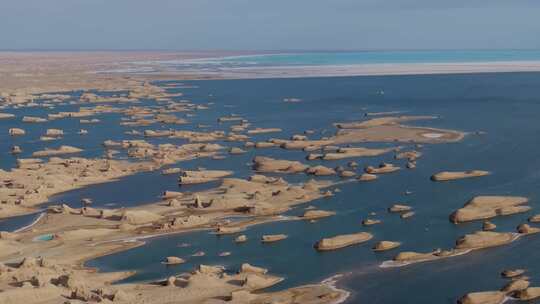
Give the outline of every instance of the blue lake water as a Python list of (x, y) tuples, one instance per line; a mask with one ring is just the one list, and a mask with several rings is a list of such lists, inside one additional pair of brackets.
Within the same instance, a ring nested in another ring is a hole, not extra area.
[[(249, 242), (237, 245), (232, 240), (234, 236), (217, 236), (205, 231), (167, 236), (148, 240), (145, 246), (88, 261), (87, 265), (106, 271), (137, 270), (137, 274), (125, 281), (147, 281), (190, 270), (197, 264), (222, 264), (233, 270), (244, 262), (269, 268), (271, 272), (287, 279), (272, 289), (278, 289), (316, 282), (338, 273), (350, 273), (339, 285), (354, 292), (349, 303), (453, 303), (466, 292), (499, 289), (504, 282), (498, 274), (505, 268), (529, 268), (533, 285), (540, 285), (540, 266), (536, 253), (540, 248), (540, 235), (525, 237), (507, 246), (479, 251), (469, 255), (400, 268), (382, 269), (377, 265), (404, 250), (422, 251), (451, 247), (459, 236), (480, 229), (481, 222), (456, 226), (448, 221), (449, 214), (475, 195), (486, 194), (528, 196), (533, 212), (494, 219), (499, 231), (510, 231), (540, 209), (540, 140), (540, 73), (505, 73), (501, 74), (358, 77), (294, 79), (224, 80), (183, 82), (192, 89), (169, 89), (185, 93), (182, 98), (198, 103), (214, 102), (211, 109), (189, 118), (192, 123), (177, 129), (188, 129), (200, 123), (212, 125), (212, 129), (228, 129), (229, 124), (217, 124), (216, 117), (236, 113), (246, 118), (256, 127), (282, 127), (283, 133), (257, 135), (255, 141), (275, 137), (285, 138), (309, 129), (318, 131), (314, 136), (331, 135), (333, 122), (365, 119), (364, 112), (400, 111), (413, 115), (441, 115), (440, 119), (412, 123), (416, 125), (456, 129), (472, 133), (459, 143), (424, 146), (417, 168), (386, 175), (371, 183), (352, 182), (337, 186), (342, 190), (333, 197), (318, 200), (293, 209), (289, 214), (300, 214), (307, 205), (338, 212), (336, 216), (311, 223), (298, 221), (263, 224), (246, 230)], [(64, 193), (50, 199), (78, 206), (82, 197), (93, 197), (95, 206), (132, 206), (153, 201), (165, 190), (198, 191), (215, 185), (203, 185), (179, 188), (174, 175), (166, 176), (151, 172), (136, 175), (119, 181)], [(246, 177), (253, 174), (248, 163), (256, 155), (305, 161), (305, 152), (273, 149), (251, 150), (243, 155), (228, 156), (224, 161), (201, 159), (177, 164), (184, 168), (202, 167), (235, 170), (235, 176)], [(60, 143), (85, 147), (84, 156), (102, 155), (102, 140), (129, 138), (124, 132), (132, 128), (120, 127), (112, 113), (99, 117), (104, 123), (91, 126), (91, 136), (67, 138)], [(13, 121), (0, 121), (0, 151), (6, 151), (15, 143), (20, 144), (27, 155), (37, 149), (55, 144), (35, 141), (45, 127), (55, 125), (70, 133), (79, 129), (77, 120), (61, 120), (37, 126), (23, 125), (26, 129), (34, 128), (28, 136), (19, 138), (6, 137), (7, 128), (21, 123)], [(375, 235), (374, 241), (332, 252), (318, 253), (313, 248), (314, 242), (323, 237), (368, 230)], [(494, 174), (481, 178), (445, 183), (432, 183), (428, 177), (440, 170), (488, 169)], [(405, 221), (385, 211), (388, 206), (399, 202), (413, 206), (417, 214)], [(378, 240), (402, 241), (400, 249), (382, 253), (372, 253), (371, 246)], [(387, 161), (404, 165), (389, 154), (378, 157), (357, 159), (361, 167)], [(259, 237), (269, 233), (286, 233), (290, 238), (274, 244), (260, 244)], [(186, 258), (187, 264), (172, 266), (161, 265), (162, 258), (171, 255)], [(359, 223), (373, 211), (384, 224), (366, 228)], [(4, 170), (13, 166), (13, 159), (7, 153), (0, 164)], [(290, 182), (305, 181), (307, 177), (301, 174), (284, 176)], [(327, 166), (345, 165), (349, 160), (323, 162)], [(301, 98), (300, 103), (284, 103), (283, 98)], [(206, 251), (204, 257), (192, 257), (193, 252)], [(222, 251), (230, 251), (233, 255), (226, 257), (217, 256)], [(364, 146), (393, 146), (375, 143)], [(232, 147), (240, 143), (221, 143)], [(189, 243), (191, 247), (180, 247), (181, 243)]]

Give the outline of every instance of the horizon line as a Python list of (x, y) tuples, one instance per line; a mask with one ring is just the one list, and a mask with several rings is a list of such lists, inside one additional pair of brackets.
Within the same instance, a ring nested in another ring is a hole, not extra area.
[(115, 48), (107, 49), (96, 48), (92, 49), (66, 48), (68, 49), (51, 49), (47, 48), (41, 49), (37, 48), (19, 49), (0, 49), (0, 53), (14, 52), (18, 52), (22, 53), (27, 52), (97, 52), (145, 52), (154, 53), (161, 52), (180, 53), (184, 52), (189, 53), (208, 53), (212, 52), (233, 53), (271, 53), (294, 52), (404, 52), (427, 51), (540, 51), (540, 48), (381, 48), (349, 49), (164, 49), (119, 49)]

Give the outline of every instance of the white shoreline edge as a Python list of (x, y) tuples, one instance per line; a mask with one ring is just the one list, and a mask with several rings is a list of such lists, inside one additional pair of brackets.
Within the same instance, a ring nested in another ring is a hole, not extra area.
[(153, 65), (156, 70), (152, 73), (132, 73), (136, 75), (152, 75), (189, 76), (187, 80), (206, 80), (229, 79), (252, 79), (275, 78), (293, 78), (371, 76), (416, 75), (463, 74), (488, 73), (507, 73), (540, 72), (540, 60), (536, 61), (501, 61), (479, 62), (431, 63), (388, 63), (366, 64), (331, 65), (308, 66), (310, 65), (296, 66), (247, 67), (227, 68), (217, 68), (213, 70), (197, 69), (199, 68), (177, 70), (159, 65)]
[(40, 210), (35, 213), (41, 212), (38, 217), (33, 221), (29, 224), (20, 228), (17, 229), (12, 232), (15, 233), (21, 232), (30, 228), (37, 224), (41, 219), (45, 216), (46, 212), (42, 212), (44, 210)]
[(343, 303), (351, 296), (351, 292), (347, 290), (338, 288), (336, 285), (338, 280), (344, 276), (344, 274), (338, 273), (320, 282), (320, 284), (324, 285), (337, 292), (343, 293), (342, 294), (342, 296), (334, 301), (333, 304), (338, 304)]

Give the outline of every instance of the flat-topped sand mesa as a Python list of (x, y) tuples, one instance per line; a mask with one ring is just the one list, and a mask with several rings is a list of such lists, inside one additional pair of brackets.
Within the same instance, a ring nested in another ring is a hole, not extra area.
[(340, 129), (335, 136), (328, 138), (335, 144), (353, 143), (362, 142), (405, 142), (428, 143), (443, 143), (460, 141), (465, 134), (457, 131), (422, 127), (415, 127), (400, 125), (400, 123), (410, 121), (432, 119), (438, 118), (434, 116), (392, 116), (390, 117), (384, 117), (376, 118), (361, 122), (347, 123), (336, 123), (335, 126)]
[(124, 304), (139, 303), (155, 304), (162, 303), (218, 303), (264, 303), (271, 299), (279, 298), (281, 303), (295, 303), (298, 298), (317, 304), (329, 304), (346, 296), (345, 292), (337, 290), (323, 284), (304, 286), (274, 293), (254, 293), (254, 291), (270, 287), (280, 282), (283, 278), (268, 274), (266, 270), (255, 266), (243, 267), (236, 273), (231, 274), (225, 273), (225, 267), (201, 265), (192, 272), (170, 277), (165, 280), (151, 283), (110, 285), (115, 281), (127, 277), (131, 273), (98, 273), (72, 266), (57, 263), (48, 259), (27, 257), (13, 266), (1, 265), (2, 271), (0, 275), (0, 302), (6, 304), (62, 303), (68, 300), (80, 302), (111, 302)]
[(284, 234), (277, 234), (273, 235), (263, 235), (261, 238), (261, 242), (266, 243), (271, 243), (280, 241), (288, 238), (288, 236)]
[(365, 129), (382, 126), (393, 125), (397, 125), (404, 122), (420, 120), (428, 120), (437, 119), (437, 116), (387, 116), (383, 117), (375, 118), (360, 122), (342, 123), (336, 123), (335, 126), (341, 129)]
[(48, 120), (44, 118), (38, 117), (29, 116), (25, 116), (22, 118), (22, 122), (29, 123), (40, 123), (47, 122)]
[(510, 279), (505, 285), (498, 290), (490, 291), (470, 292), (463, 296), (458, 300), (458, 304), (499, 304), (504, 302), (509, 299), (519, 301), (531, 301), (540, 298), (540, 287), (531, 287), (528, 276), (520, 276), (526, 271), (519, 269), (514, 273), (514, 271), (509, 271), (513, 276), (502, 276), (505, 278)]
[(324, 251), (335, 250), (346, 247), (362, 243), (368, 241), (374, 237), (369, 233), (363, 232), (358, 233), (344, 235), (340, 235), (328, 238), (324, 238), (317, 242), (314, 246), (318, 251)]
[(383, 174), (395, 172), (401, 169), (399, 168), (401, 167), (388, 163), (381, 163), (378, 167), (368, 166), (366, 167), (364, 171), (368, 174)]
[(70, 154), (74, 154), (82, 152), (83, 150), (79, 148), (71, 146), (65, 145), (63, 145), (55, 149), (53, 148), (52, 148), (34, 152), (31, 157), (46, 157), (59, 155)]
[(1, 113), (0, 111), (0, 119), (7, 119), (14, 118), (15, 116), (14, 114), (8, 113)]
[(454, 223), (458, 223), (477, 220), (493, 218), (498, 216), (502, 216), (526, 212), (532, 208), (530, 206), (522, 206), (527, 203), (528, 199), (524, 197), (500, 196), (476, 196), (464, 205), (464, 207), (457, 210), (450, 215), (450, 220)]
[(346, 170), (341, 167), (334, 169), (322, 165), (312, 166), (312, 167), (304, 164), (298, 161), (282, 160), (275, 159), (267, 157), (258, 156), (253, 159), (253, 169), (258, 172), (265, 173), (284, 173), (288, 174), (297, 173), (304, 173), (317, 176), (327, 176), (339, 174), (342, 178), (352, 177), (356, 174), (355, 172)]
[(381, 241), (377, 243), (372, 249), (377, 252), (385, 251), (393, 249), (398, 247), (402, 244), (400, 242), (388, 241)]
[(338, 148), (336, 152), (330, 152), (322, 154), (317, 154), (313, 153), (308, 155), (307, 158), (309, 160), (319, 159), (326, 160), (338, 160), (348, 158), (365, 157), (369, 157), (378, 156), (392, 151), (396, 148), (377, 149), (373, 149), (360, 147), (351, 147), (347, 148)]
[(506, 293), (499, 291), (487, 291), (485, 292), (479, 292), (469, 293), (464, 296), (458, 300), (458, 304), (500, 304), (504, 302), (506, 298)]
[(188, 140), (190, 142), (206, 142), (222, 140), (233, 140), (232, 134), (228, 135), (225, 131), (219, 131), (221, 130), (204, 132), (199, 131), (177, 130), (148, 130), (143, 131), (143, 137), (158, 137), (179, 138)]
[(26, 131), (24, 129), (18, 128), (10, 128), (8, 131), (9, 135), (12, 136), (21, 136), (26, 134)]
[(509, 244), (522, 236), (532, 234), (539, 233), (540, 229), (535, 227), (531, 227), (525, 224), (523, 224), (517, 227), (518, 233), (506, 232), (480, 231), (470, 234), (468, 234), (458, 239), (454, 248), (447, 250), (437, 249), (431, 252), (425, 253), (421, 253), (410, 251), (402, 252), (395, 256), (393, 261), (384, 262), (380, 267), (390, 267), (403, 266), (416, 263), (435, 260), (457, 256), (470, 253), (472, 251)]
[(477, 170), (473, 170), (471, 171), (467, 171), (453, 172), (445, 171), (435, 174), (431, 177), (431, 180), (436, 181), (448, 181), (468, 178), (479, 177), (488, 175), (491, 173), (488, 171)]
[(108, 149), (113, 148), (118, 148), (127, 149), (129, 157), (140, 159), (150, 159), (155, 163), (161, 165), (173, 164), (177, 162), (198, 158), (215, 156), (220, 151), (224, 149), (224, 147), (218, 144), (206, 143), (193, 143), (181, 145), (165, 144), (154, 145), (144, 140), (124, 140), (119, 142), (108, 140), (102, 144)]
[(233, 173), (232, 171), (220, 170), (211, 170), (189, 171), (180, 171), (181, 176), (179, 178), (179, 184), (196, 184), (209, 182), (218, 180), (225, 177), (232, 175)]
[(259, 172), (264, 173), (299, 173), (303, 172), (310, 167), (298, 161), (280, 160), (275, 159), (268, 157), (257, 156), (253, 160), (253, 169)]
[(3, 182), (0, 186), (0, 218), (22, 214), (34, 211), (36, 205), (46, 202), (49, 196), (59, 193), (90, 185), (109, 181), (138, 172), (154, 169), (154, 165), (150, 163), (134, 163), (123, 161), (99, 159), (71, 158), (65, 158), (51, 157), (48, 162), (44, 162), (40, 159), (18, 159), (18, 167), (8, 171), (0, 170), (0, 178)]
[(311, 220), (323, 218), (332, 216), (336, 214), (334, 211), (318, 210), (308, 210), (300, 217), (303, 219), (307, 220)]
[(283, 130), (280, 128), (256, 128), (247, 131), (248, 134), (262, 134), (271, 133), (280, 132)]

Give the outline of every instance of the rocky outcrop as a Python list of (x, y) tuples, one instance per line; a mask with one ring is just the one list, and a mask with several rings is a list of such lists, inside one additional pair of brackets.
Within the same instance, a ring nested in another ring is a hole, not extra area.
[(45, 136), (52, 137), (60, 137), (64, 136), (64, 134), (63, 130), (59, 129), (47, 129), (46, 132)]
[(232, 175), (233, 173), (232, 171), (220, 170), (203, 170), (199, 171), (182, 171), (179, 180), (179, 184), (194, 184), (205, 183), (215, 181), (228, 176)]
[(237, 155), (241, 154), (246, 153), (246, 151), (238, 147), (232, 147), (229, 151), (229, 153), (233, 155)]
[(527, 301), (535, 299), (540, 298), (540, 287), (529, 287), (524, 290), (518, 291), (515, 295), (516, 298), (522, 301)]
[(334, 250), (361, 243), (365, 242), (369, 240), (373, 237), (370, 233), (360, 232), (361, 233), (348, 234), (344, 235), (340, 235), (328, 238), (324, 238), (317, 242), (314, 246), (317, 250), (322, 251)]
[(70, 146), (64, 145), (63, 145), (56, 149), (47, 149), (39, 151), (34, 152), (32, 155), (34, 157), (45, 157), (58, 155), (79, 153), (83, 151), (82, 149)]
[(181, 258), (173, 256), (170, 256), (165, 258), (164, 264), (172, 265), (185, 263), (185, 260)]
[(25, 130), (18, 128), (10, 128), (8, 131), (9, 135), (12, 136), (21, 136), (26, 134)]
[(505, 278), (512, 278), (517, 277), (522, 275), (527, 271), (524, 269), (510, 269), (508, 270), (503, 270), (505, 271), (501, 272), (501, 276)]
[(362, 221), (362, 225), (366, 226), (370, 226), (382, 223), (382, 221), (377, 219), (371, 219), (367, 218), (369, 219), (365, 219)]
[(369, 166), (365, 168), (365, 172), (369, 174), (382, 174), (391, 173), (400, 170), (400, 167), (387, 163), (383, 163), (376, 167)]
[(296, 173), (303, 172), (309, 167), (297, 161), (281, 160), (277, 160), (272, 158), (266, 157), (262, 157), (258, 156), (253, 159), (253, 169), (259, 172), (268, 173)]
[(540, 222), (540, 214), (538, 214), (536, 215), (532, 216), (527, 220), (532, 223), (536, 223)]
[(274, 235), (263, 235), (261, 239), (262, 242), (265, 243), (270, 243), (280, 241), (286, 239), (288, 236), (284, 234), (278, 234)]
[(357, 178), (360, 181), (372, 181), (377, 179), (378, 177), (376, 176), (378, 175), (365, 173), (361, 175)]
[(395, 204), (388, 208), (389, 213), (390, 212), (393, 213), (397, 213), (408, 212), (412, 210), (412, 207), (407, 205), (399, 204)]
[(482, 226), (482, 230), (487, 231), (491, 231), (496, 229), (496, 225), (493, 223), (489, 221), (484, 221), (484, 222)]
[(24, 116), (22, 119), (22, 122), (29, 123), (43, 123), (48, 121), (47, 119), (39, 117), (28, 116)]
[(503, 302), (505, 298), (505, 293), (500, 291), (486, 291), (484, 292), (475, 292), (469, 293), (464, 296), (458, 300), (458, 304), (499, 304)]
[(283, 130), (279, 128), (256, 128), (254, 129), (249, 130), (248, 129), (247, 134), (255, 135), (253, 134), (262, 134), (271, 133), (280, 132)]
[(526, 224), (520, 224), (517, 228), (518, 233), (523, 234), (531, 234), (538, 233), (540, 232), (540, 228), (536, 227), (531, 227), (530, 225)]
[(459, 223), (464, 222), (492, 218), (497, 216), (508, 215), (518, 213), (526, 212), (532, 209), (528, 206), (521, 206), (529, 201), (524, 197), (500, 196), (477, 196), (465, 204), (464, 207), (457, 210), (450, 215), (450, 220), (455, 223)]
[(400, 242), (386, 241), (381, 241), (376, 244), (375, 245), (373, 248), (374, 251), (385, 251), (393, 249), (398, 247), (402, 244)]
[(409, 162), (413, 162), (415, 161), (422, 156), (422, 154), (421, 152), (412, 150), (413, 151), (408, 151), (397, 153), (394, 158), (397, 159), (405, 159), (409, 161)]
[(507, 284), (500, 290), (506, 293), (510, 293), (523, 290), (528, 288), (530, 284), (530, 282), (526, 280), (522, 279), (517, 279), (511, 281)]
[(385, 117), (374, 118), (360, 122), (344, 123), (336, 123), (335, 126), (340, 129), (367, 129), (375, 127), (383, 126), (388, 125), (395, 125), (399, 123), (417, 120), (422, 120), (435, 119), (435, 116), (389, 116)]
[(233, 240), (237, 243), (242, 243), (247, 241), (247, 236), (245, 235), (240, 235), (238, 236)]
[(410, 251), (403, 251), (405, 252), (401, 252), (394, 257), (394, 261), (401, 262), (414, 262), (428, 260), (433, 260), (438, 258), (436, 257), (435, 252), (423, 253), (416, 252)]
[(347, 158), (360, 157), (369, 157), (378, 156), (389, 152), (393, 150), (393, 148), (381, 149), (372, 149), (359, 147), (357, 148), (340, 148), (334, 153), (325, 153), (320, 157), (324, 160), (338, 160)]
[(121, 221), (125, 222), (132, 225), (139, 225), (146, 224), (158, 221), (163, 217), (159, 215), (145, 210), (127, 210), (122, 214)]
[(0, 119), (5, 119), (14, 118), (15, 116), (14, 114), (8, 113), (1, 113), (0, 111)]
[(448, 181), (468, 178), (485, 176), (490, 174), (490, 172), (488, 171), (476, 170), (471, 171), (450, 172), (448, 171), (441, 172), (436, 174), (431, 177), (431, 180), (436, 181)]
[(488, 231), (477, 231), (477, 232), (463, 236), (456, 241), (455, 249), (478, 249), (492, 247), (507, 244), (515, 240), (516, 236), (514, 233), (503, 233)]
[(337, 172), (333, 169), (321, 165), (317, 166), (311, 167), (305, 170), (307, 174), (311, 174), (317, 176), (324, 176), (335, 175), (336, 173)]
[(261, 267), (253, 266), (247, 263), (243, 263), (241, 266), (240, 271), (242, 273), (252, 273), (265, 274), (269, 271), (266, 269)]
[(302, 216), (302, 218), (307, 220), (318, 219), (335, 215), (335, 212), (331, 211), (321, 210), (307, 210)]

